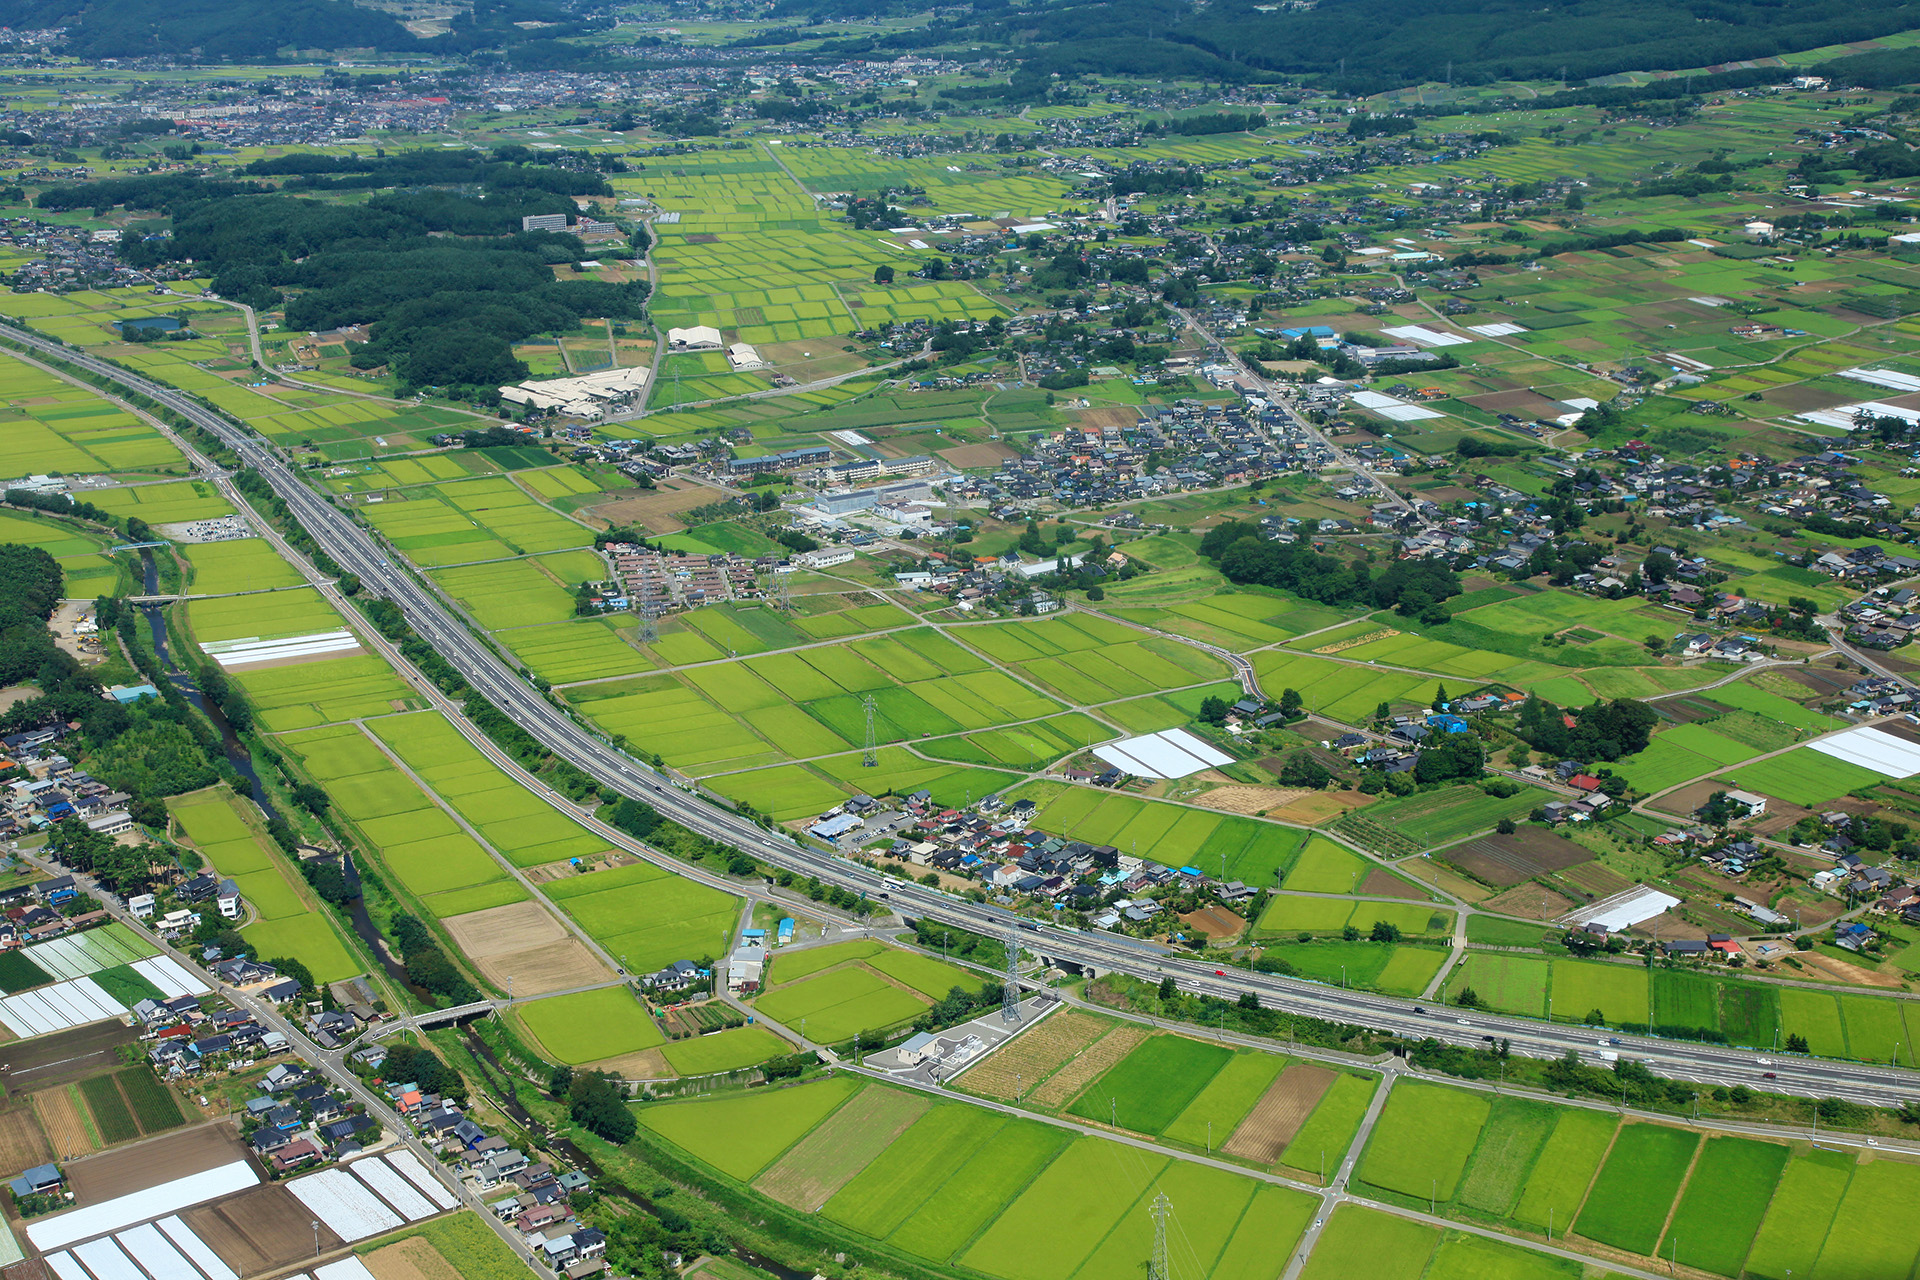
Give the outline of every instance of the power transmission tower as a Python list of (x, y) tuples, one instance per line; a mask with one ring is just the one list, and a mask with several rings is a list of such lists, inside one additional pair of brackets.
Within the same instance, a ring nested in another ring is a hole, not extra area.
[(1019, 944), (1016, 926), (1009, 925), (1004, 944), (1006, 955), (1006, 964), (1003, 986), (1002, 1021), (1015, 1022), (1019, 1020), (1020, 990), (1018, 968)]
[(792, 603), (790, 597), (790, 573), (783, 573), (776, 567), (772, 570), (775, 590), (775, 607), (781, 612), (788, 613), (792, 612)]
[(863, 750), (862, 765), (869, 768), (877, 767), (876, 704), (875, 699), (870, 693), (862, 698), (865, 715), (865, 738)]
[(638, 639), (640, 643), (650, 645), (656, 643), (658, 639), (657, 615), (658, 609), (652, 586), (643, 577), (639, 593), (640, 621)]
[(1161, 1191), (1149, 1208), (1155, 1227), (1152, 1255), (1149, 1263), (1148, 1280), (1170, 1280), (1167, 1243), (1167, 1217), (1171, 1207), (1168, 1197)]

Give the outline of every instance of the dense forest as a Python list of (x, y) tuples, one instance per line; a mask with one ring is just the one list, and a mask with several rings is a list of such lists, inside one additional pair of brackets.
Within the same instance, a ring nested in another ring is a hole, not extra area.
[[(41, 207), (64, 208), (111, 202), (141, 208), (164, 206), (172, 217), (172, 236), (156, 240), (124, 236), (120, 255), (137, 266), (187, 258), (208, 265), (215, 293), (259, 308), (284, 306), (288, 325), (311, 332), (366, 323), (371, 340), (352, 354), (357, 368), (390, 367), (404, 388), (437, 387), (455, 395), (490, 401), (498, 386), (527, 377), (528, 369), (512, 355), (511, 345), (535, 334), (571, 329), (584, 317), (639, 319), (644, 313), (647, 285), (555, 280), (552, 267), (588, 256), (580, 240), (569, 233), (520, 231), (524, 215), (575, 212), (573, 194), (606, 194), (605, 179), (567, 156), (563, 165), (543, 164), (523, 148), (445, 162), (416, 153), (341, 159), (303, 158), (252, 166), (256, 177), (405, 184), (410, 189), (381, 191), (358, 205), (323, 203), (236, 183), (182, 189), (153, 178), (49, 189), (40, 198)], [(423, 179), (476, 183), (486, 194), (474, 196), (416, 187)]]
[[(1039, 82), (1050, 75), (1123, 74), (1246, 82), (1305, 76), (1358, 93), (1451, 77), (1455, 83), (1484, 83), (1505, 78), (1586, 80), (1632, 70), (1682, 70), (1879, 37), (1920, 25), (1920, 3), (1915, 0), (1797, 0), (1686, 0), (1682, 3), (1625, 0), (1332, 0), (1297, 9), (1253, 0), (1215, 0), (1203, 6), (1180, 0), (1059, 0), (1044, 4), (977, 3), (966, 13), (947, 10), (924, 28), (827, 44), (820, 55), (879, 54), (968, 43), (1017, 46), (1026, 78), (1007, 82), (1014, 100), (1045, 89)], [(774, 12), (785, 17), (857, 16), (877, 11), (908, 12), (924, 6), (913, 0), (786, 0)]]
[(84, 59), (159, 55), (198, 56), (209, 61), (274, 58), (283, 48), (417, 48), (422, 43), (388, 14), (355, 7), (343, 0), (173, 0), (163, 6), (136, 0), (0, 0), (0, 24), (16, 29), (66, 27), (62, 51)]

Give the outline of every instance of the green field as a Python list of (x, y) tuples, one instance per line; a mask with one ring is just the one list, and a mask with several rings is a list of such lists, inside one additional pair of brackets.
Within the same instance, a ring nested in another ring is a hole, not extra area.
[(1702, 1150), (1660, 1249), (1672, 1262), (1730, 1277), (1739, 1276), (1791, 1153), (1786, 1146), (1734, 1137), (1711, 1137)]
[(1579, 1235), (1634, 1253), (1650, 1256), (1661, 1236), (1661, 1229), (1701, 1140), (1699, 1134), (1655, 1124), (1629, 1123), (1622, 1127), (1574, 1226)]
[(1560, 1112), (1547, 1104), (1506, 1096), (1496, 1098), (1459, 1189), (1458, 1202), (1467, 1209), (1499, 1219), (1507, 1219), (1530, 1182), (1530, 1177), (1542, 1150), (1554, 1132)]
[(1556, 1113), (1553, 1128), (1534, 1163), (1512, 1214), (1514, 1222), (1529, 1229), (1557, 1234), (1568, 1230), (1619, 1127), (1616, 1117), (1600, 1112), (1563, 1108)]
[(663, 1050), (663, 1055), (674, 1071), (682, 1075), (701, 1075), (731, 1071), (757, 1064), (790, 1051), (788, 1043), (764, 1028), (755, 1026), (733, 1028), (702, 1036), (668, 1043)]
[(1477, 1094), (1419, 1082), (1404, 1081), (1395, 1085), (1374, 1129), (1355, 1176), (1368, 1184), (1404, 1195), (1451, 1202), (1466, 1164), (1473, 1152), (1489, 1116), (1489, 1103)]
[(1281, 1055), (1255, 1051), (1242, 1051), (1235, 1054), (1161, 1133), (1165, 1139), (1211, 1149), (1224, 1141), (1251, 1110), (1289, 1061)]
[(1287, 1168), (1317, 1174), (1323, 1169), (1334, 1169), (1351, 1146), (1379, 1083), (1376, 1079), (1342, 1073), (1335, 1080), (1284, 1151), (1280, 1163)]
[(797, 982), (772, 988), (754, 1001), (755, 1007), (768, 1017), (818, 1043), (833, 1043), (866, 1031), (889, 1028), (909, 1022), (928, 1006), (871, 972), (856, 966), (822, 973)]
[(1853, 1151), (1818, 1149), (1797, 1154), (1786, 1166), (1746, 1260), (1748, 1274), (1767, 1280), (1786, 1280), (1793, 1275), (1806, 1276), (1812, 1274), (1853, 1178), (1856, 1161)]
[(625, 988), (615, 987), (524, 1001), (514, 1008), (525, 1028), (560, 1062), (571, 1064), (594, 1062), (657, 1046), (666, 1040), (657, 1023), (638, 1000)]
[(1162, 1035), (1149, 1038), (1087, 1087), (1069, 1107), (1071, 1114), (1112, 1123), (1133, 1131), (1157, 1135), (1167, 1128), (1226, 1065), (1233, 1055), (1227, 1048), (1177, 1035)]
[(1341, 1205), (1334, 1213), (1315, 1246), (1301, 1275), (1304, 1280), (1346, 1280), (1362, 1275), (1371, 1280), (1421, 1280), (1442, 1234), (1440, 1229), (1354, 1205)]
[(853, 1076), (838, 1076), (797, 1089), (779, 1089), (722, 1095), (712, 1099), (647, 1106), (637, 1109), (640, 1124), (701, 1158), (721, 1172), (747, 1182), (861, 1088), (864, 1082)]

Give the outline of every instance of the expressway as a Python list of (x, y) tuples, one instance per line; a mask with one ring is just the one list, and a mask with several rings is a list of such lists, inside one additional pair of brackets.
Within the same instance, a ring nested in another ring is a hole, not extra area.
[[(399, 604), (409, 622), (477, 691), (556, 754), (623, 794), (645, 801), (675, 821), (709, 838), (742, 850), (763, 862), (871, 896), (884, 897), (906, 918), (929, 918), (998, 938), (1020, 928), (1023, 948), (1056, 962), (1159, 981), (1169, 975), (1185, 990), (1233, 999), (1252, 990), (1266, 1007), (1400, 1035), (1480, 1047), (1489, 1039), (1509, 1040), (1514, 1054), (1549, 1059), (1573, 1050), (1591, 1063), (1606, 1053), (1642, 1060), (1661, 1076), (1708, 1085), (1733, 1085), (1889, 1106), (1920, 1096), (1920, 1072), (1623, 1034), (1618, 1045), (1609, 1042), (1610, 1032), (1449, 1008), (1423, 1009), (1414, 1002), (1243, 970), (1224, 972), (1205, 962), (1127, 937), (1046, 926), (986, 904), (975, 904), (910, 882), (886, 884), (879, 873), (795, 841), (680, 788), (584, 728), (513, 672), (402, 565), (392, 562), (367, 530), (306, 483), (267, 443), (192, 397), (62, 344), (1, 323), (0, 335), (150, 398), (217, 436), (272, 486), (310, 536), (368, 589)], [(684, 874), (687, 869), (656, 853), (659, 864)]]

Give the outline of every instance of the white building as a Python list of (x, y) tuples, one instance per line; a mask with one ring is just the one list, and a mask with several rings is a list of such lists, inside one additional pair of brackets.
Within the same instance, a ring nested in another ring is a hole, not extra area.
[(732, 368), (736, 370), (759, 368), (764, 366), (765, 362), (753, 346), (743, 342), (737, 342), (726, 347), (726, 356)]
[(718, 329), (710, 326), (695, 326), (684, 328), (670, 328), (667, 332), (669, 347), (674, 350), (717, 349), (723, 345), (722, 335)]
[(839, 547), (827, 547), (812, 551), (800, 553), (794, 557), (794, 563), (801, 567), (811, 569), (823, 569), (850, 562), (855, 559), (855, 552), (851, 548)]

